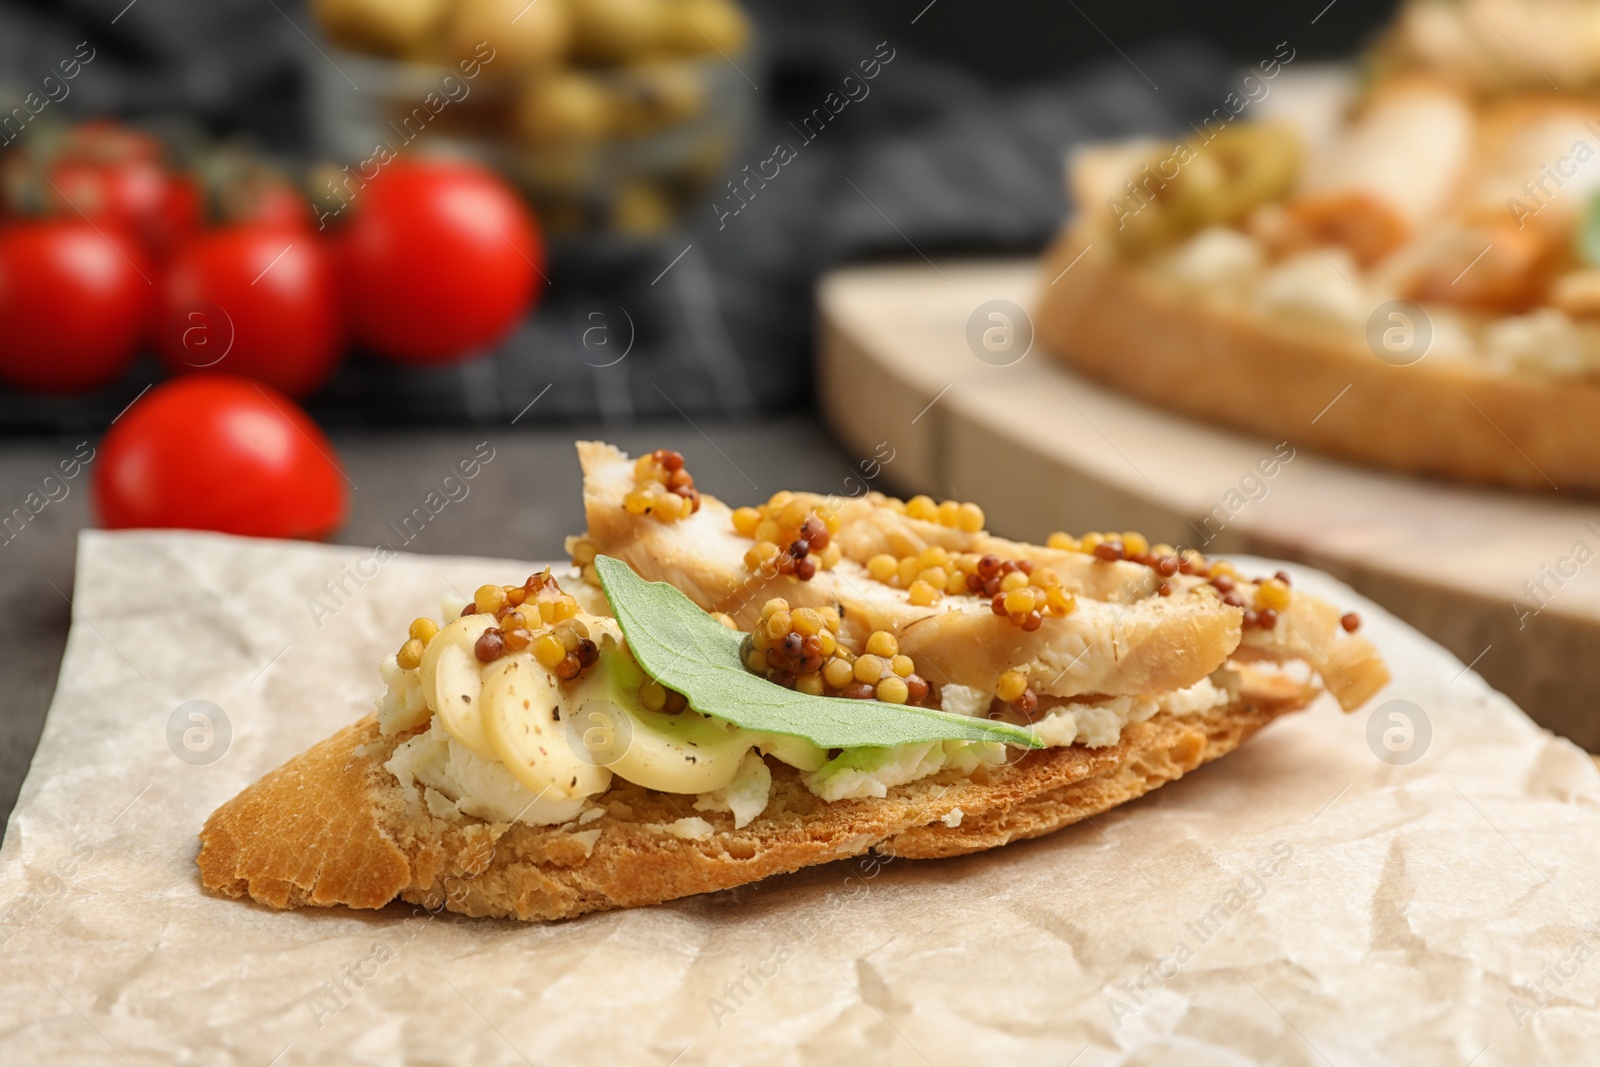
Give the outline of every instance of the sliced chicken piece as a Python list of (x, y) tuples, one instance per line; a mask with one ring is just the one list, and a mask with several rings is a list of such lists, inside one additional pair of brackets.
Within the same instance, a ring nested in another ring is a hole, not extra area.
[[(1151, 568), (1139, 563), (1102, 561), (1085, 553), (1054, 549), (996, 537), (984, 531), (973, 533), (906, 516), (863, 500), (853, 500), (840, 508), (840, 530), (835, 539), (847, 559), (862, 563), (883, 552), (900, 558), (936, 546), (953, 553), (993, 554), (1004, 560), (1027, 560), (1039, 567), (1051, 567), (1080, 598), (1080, 604), (1102, 601), (1114, 605), (1145, 605), (1161, 580)], [(1346, 708), (1354, 708), (1389, 680), (1387, 671), (1371, 642), (1343, 633), (1340, 609), (1314, 596), (1296, 592), (1273, 630), (1246, 630), (1237, 657), (1282, 662), (1305, 661)], [(1175, 587), (1174, 600), (1205, 588), (1202, 597), (1211, 593), (1204, 578), (1178, 574), (1168, 579)], [(1247, 600), (1255, 595), (1255, 584), (1242, 580), (1238, 587)], [(822, 496), (799, 494), (821, 504)]]
[(1523, 95), (1495, 106), (1483, 120), (1473, 178), (1464, 193), (1461, 211), (1470, 218), (1506, 222), (1521, 230), (1531, 226), (1567, 238), (1600, 187), (1600, 104), (1589, 98), (1566, 99), (1550, 95)]
[[(706, 610), (729, 614), (744, 630), (754, 626), (767, 599), (782, 596), (793, 606), (838, 606), (842, 616), (841, 640), (858, 652), (873, 629), (889, 629), (930, 681), (994, 690), (999, 675), (1009, 669), (1025, 669), (1040, 696), (1155, 694), (1193, 685), (1224, 664), (1239, 642), (1241, 611), (1211, 598), (1140, 598), (1130, 592), (1120, 598), (1096, 599), (1089, 588), (1113, 590), (1126, 569), (1113, 565), (1114, 577), (1081, 583), (1085, 593), (1072, 615), (1047, 619), (1037, 632), (1026, 633), (995, 614), (980, 598), (950, 597), (931, 607), (914, 607), (905, 592), (873, 580), (859, 563), (847, 559), (805, 583), (787, 575), (765, 579), (746, 570), (743, 559), (752, 542), (734, 533), (728, 507), (706, 495), (698, 513), (672, 525), (628, 513), (621, 502), (634, 485), (633, 462), (613, 446), (581, 441), (577, 447), (584, 472), (588, 537), (600, 553), (619, 558), (644, 577), (673, 584)], [(1092, 575), (1078, 560), (1062, 562)]]
[(1476, 121), (1472, 105), (1463, 95), (1436, 81), (1409, 77), (1389, 84), (1374, 93), (1359, 116), (1305, 167), (1301, 194), (1365, 193), (1389, 207), (1413, 231), (1439, 214), (1460, 188), (1474, 145)]

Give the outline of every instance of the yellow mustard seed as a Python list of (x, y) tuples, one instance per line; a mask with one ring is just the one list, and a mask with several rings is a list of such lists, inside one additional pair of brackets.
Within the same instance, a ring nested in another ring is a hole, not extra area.
[(946, 567), (949, 563), (950, 556), (947, 550), (940, 546), (931, 546), (922, 550), (918, 555), (918, 561), (921, 567), (925, 568), (936, 567)]
[(895, 636), (888, 631), (878, 630), (871, 634), (866, 644), (866, 652), (885, 659), (892, 658), (898, 654), (899, 650), (898, 642)]
[(842, 559), (842, 549), (837, 543), (832, 542), (822, 551), (819, 557), (819, 566), (823, 569), (831, 569)]
[(837, 640), (832, 632), (824, 628), (817, 635), (820, 646), (820, 651), (823, 656), (832, 656), (837, 648)]
[(424, 651), (423, 642), (414, 637), (404, 642), (396, 656), (398, 664), (402, 669), (410, 670), (419, 667)]
[(1063, 532), (1058, 531), (1050, 534), (1046, 543), (1050, 549), (1065, 551), (1077, 551), (1081, 548), (1078, 539)]
[(885, 673), (885, 665), (883, 659), (875, 655), (867, 654), (860, 657), (855, 661), (853, 673), (856, 680), (869, 684), (875, 684)]
[(924, 607), (931, 606), (939, 600), (941, 593), (927, 582), (916, 581), (911, 584), (908, 593), (910, 603), (915, 606)]
[(966, 581), (967, 576), (959, 571), (952, 571), (947, 578), (944, 591), (948, 595), (960, 595), (968, 592)]
[(923, 582), (936, 589), (943, 590), (948, 580), (948, 575), (944, 567), (929, 567), (919, 572), (916, 580)]
[(909, 690), (905, 681), (899, 677), (891, 675), (880, 680), (876, 686), (875, 693), (878, 700), (893, 704), (904, 704), (909, 697)]
[(826, 661), (822, 670), (823, 677), (828, 687), (836, 689), (842, 689), (854, 680), (853, 664), (841, 658), (832, 658)]
[(926, 521), (938, 521), (938, 507), (930, 497), (918, 494), (905, 503), (905, 514), (910, 518)]
[(1292, 590), (1280, 580), (1274, 578), (1261, 583), (1257, 588), (1257, 599), (1260, 605), (1280, 612), (1285, 610), (1289, 607), (1292, 600)]
[(665, 704), (666, 692), (663, 686), (653, 679), (647, 679), (641, 686), (639, 690), (640, 703), (647, 711), (660, 711)]
[(899, 568), (899, 562), (894, 556), (884, 553), (870, 557), (867, 563), (868, 572), (876, 581), (888, 583), (895, 577)]
[(761, 520), (761, 513), (754, 508), (748, 507), (741, 507), (733, 511), (731, 520), (735, 532), (745, 537), (753, 537), (756, 529)]
[(1026, 613), (1033, 610), (1035, 606), (1035, 596), (1031, 587), (1016, 588), (1004, 593), (1004, 607), (1009, 614)]
[(790, 611), (790, 606), (788, 602), (785, 598), (778, 597), (769, 599), (763, 606), (762, 613), (762, 618), (767, 619), (779, 611), (786, 612)]
[(786, 611), (776, 611), (764, 621), (770, 639), (777, 639), (788, 633), (791, 628), (791, 615)]
[(960, 503), (956, 501), (947, 500), (940, 503), (937, 508), (937, 521), (942, 525), (948, 527), (955, 527), (958, 523)]
[(1027, 687), (1027, 677), (1017, 670), (1009, 670), (1001, 674), (997, 682), (996, 691), (997, 697), (1007, 703), (1012, 703), (1021, 698)]
[(795, 690), (809, 695), (818, 696), (824, 695), (824, 679), (820, 673), (813, 672), (797, 675), (795, 683)]
[(769, 668), (769, 664), (766, 651), (753, 649), (747, 654), (746, 661), (747, 668), (756, 674), (765, 675)]
[(504, 588), (500, 585), (484, 584), (477, 589), (474, 596), (474, 603), (480, 612), (493, 613), (497, 611), (506, 604), (506, 596)]
[(789, 501), (782, 508), (779, 514), (779, 522), (784, 526), (797, 530), (804, 522), (812, 510), (811, 506), (806, 500), (797, 498)]
[(815, 635), (824, 628), (824, 623), (819, 613), (813, 609), (802, 607), (791, 613), (791, 620), (794, 630), (804, 636)]
[(914, 664), (910, 657), (902, 654), (896, 654), (891, 661), (891, 671), (897, 676), (904, 678), (915, 673)]
[(439, 626), (434, 620), (424, 617), (418, 617), (412, 621), (408, 629), (408, 637), (420, 641), (425, 645), (435, 637), (439, 630)]
[(1121, 534), (1121, 539), (1126, 555), (1140, 555), (1149, 551), (1150, 545), (1148, 539), (1141, 533), (1134, 531), (1129, 531)]
[(553, 669), (559, 665), (566, 656), (566, 650), (562, 642), (551, 633), (547, 632), (541, 634), (534, 640), (531, 649), (535, 659), (544, 667), (548, 669)]
[(956, 526), (965, 533), (979, 533), (984, 527), (986, 519), (983, 509), (974, 503), (963, 503), (959, 506)]

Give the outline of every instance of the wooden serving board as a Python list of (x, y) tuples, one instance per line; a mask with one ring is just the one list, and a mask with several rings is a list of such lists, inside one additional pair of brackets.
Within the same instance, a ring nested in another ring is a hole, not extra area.
[(1214, 552), (1244, 552), (1302, 561), (1334, 574), (1438, 641), (1549, 728), (1594, 751), (1600, 750), (1600, 499), (1567, 493), (1520, 493), (1410, 478), (1347, 465), (1295, 444), (1254, 438), (1158, 410), (1082, 378), (1027, 341), (1030, 323), (992, 300), (1031, 310), (1044, 279), (1033, 260), (865, 266), (832, 272), (819, 284), (819, 395), (827, 418), (847, 446), (865, 460), (893, 454), (882, 474), (897, 490), (977, 501), (998, 533), (1041, 542), (1051, 531), (1140, 530), (1152, 539)]

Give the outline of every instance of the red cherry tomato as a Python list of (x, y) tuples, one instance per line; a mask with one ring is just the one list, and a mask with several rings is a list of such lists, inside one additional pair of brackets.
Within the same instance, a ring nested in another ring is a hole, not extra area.
[(103, 227), (114, 226), (134, 234), (155, 256), (164, 256), (177, 244), (199, 228), (202, 203), (199, 189), (189, 177), (170, 173), (158, 160), (141, 156), (130, 156), (110, 161), (65, 158), (50, 168), (48, 194), (52, 212), (64, 218), (86, 218)]
[(452, 363), (470, 357), (502, 340), (538, 299), (544, 260), (543, 242), (534, 219), (511, 189), (494, 174), (474, 164), (441, 161), (393, 162), (355, 195), (355, 216), (338, 237), (341, 274), (352, 332), (356, 339), (376, 353), (403, 363), (425, 364)]
[(195, 375), (172, 380), (150, 391), (117, 420), (103, 440), (95, 471), (94, 490), (99, 518), (107, 528), (181, 528), (268, 537), (318, 538), (339, 527), (348, 511), (345, 481), (331, 445), (313, 421), (286, 396), (258, 383), (219, 375)]
[(0, 378), (23, 388), (48, 392), (76, 392), (100, 386), (116, 378), (129, 364), (148, 321), (153, 295), (153, 272), (135, 242), (124, 233), (78, 221), (61, 219), (14, 224), (0, 231)]
[(309, 393), (325, 381), (341, 355), (341, 318), (334, 271), (329, 255), (314, 234), (302, 229), (246, 224), (209, 231), (183, 245), (171, 261), (162, 283), (158, 305), (161, 357), (174, 372), (206, 369), (258, 379), (296, 397)]
[(160, 141), (146, 132), (121, 125), (114, 120), (101, 118), (85, 121), (72, 127), (63, 135), (59, 150), (62, 157), (92, 160), (111, 160), (138, 158), (161, 161), (165, 154)]

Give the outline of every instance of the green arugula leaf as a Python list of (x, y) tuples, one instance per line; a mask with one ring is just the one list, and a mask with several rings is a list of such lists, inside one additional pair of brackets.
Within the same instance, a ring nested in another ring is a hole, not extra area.
[(665, 583), (647, 582), (619, 560), (602, 555), (594, 560), (601, 584), (636, 660), (656, 681), (683, 694), (695, 711), (722, 718), (750, 731), (802, 737), (823, 748), (877, 747), (945, 740), (1001, 742), (1028, 747), (1043, 747), (1031, 731), (1007, 723), (880, 701), (812, 696), (779, 686), (749, 672), (739, 658), (743, 634), (724, 627), (679, 590)]

